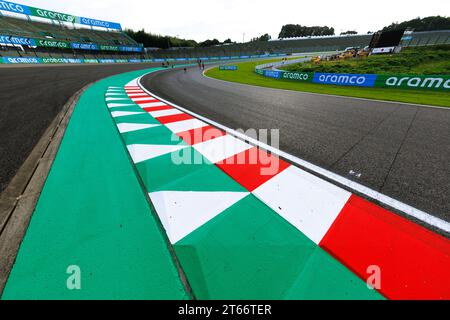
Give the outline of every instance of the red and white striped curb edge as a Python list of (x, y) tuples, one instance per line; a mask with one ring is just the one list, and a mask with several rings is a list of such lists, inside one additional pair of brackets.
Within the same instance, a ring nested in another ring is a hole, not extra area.
[[(290, 160), (292, 156), (270, 147), (214, 122), (158, 97), (142, 87), (139, 77), (125, 86), (126, 93), (132, 95), (131, 99), (175, 134), (186, 133), (214, 126), (230, 134), (220, 134), (208, 140), (194, 141), (191, 145), (201, 154), (220, 168), (309, 238), (336, 258), (363, 279), (367, 278), (367, 266), (374, 262), (386, 271), (384, 275), (386, 285), (382, 293), (391, 298), (449, 298), (450, 278), (445, 276), (450, 266), (450, 244), (449, 240), (320, 178), (283, 161), (280, 170), (274, 175), (261, 179), (254, 174), (247, 177), (241, 173), (246, 170), (245, 165), (224, 165), (222, 161), (250, 151), (258, 146), (260, 150), (266, 150)], [(127, 146), (134, 162), (137, 163), (155, 155), (155, 151), (141, 145)], [(121, 124), (120, 130), (139, 130), (139, 124)], [(445, 230), (449, 223), (437, 224), (424, 213), (426, 218), (424, 221)], [(387, 200), (374, 191), (367, 188), (366, 193), (378, 200)], [(196, 224), (189, 232), (193, 231), (208, 220)], [(144, 91), (149, 97), (133, 97), (137, 92), (142, 96)], [(331, 179), (341, 184), (344, 178), (334, 175), (341, 179)], [(181, 238), (180, 234), (172, 239), (174, 243)], [(321, 175), (326, 169), (313, 170)], [(299, 164), (311, 170), (319, 168)], [(109, 100), (109, 107), (115, 107), (114, 103)], [(417, 215), (417, 211), (405, 212), (410, 214)], [(399, 204), (392, 199), (388, 204)], [(401, 209), (410, 207), (402, 203)], [(161, 206), (157, 211), (168, 209)], [(152, 201), (158, 199), (151, 194)], [(299, 159), (293, 163), (305, 162)], [(399, 274), (398, 269), (406, 270)], [(158, 113), (157, 109), (166, 113)], [(351, 187), (353, 183), (344, 185)], [(183, 236), (188, 234), (185, 229)]]
[(166, 100), (152, 93), (141, 84), (141, 80), (145, 75), (137, 78), (137, 85), (145, 92), (151, 95), (158, 100), (163, 102), (191, 115), (194, 117), (237, 137), (251, 144), (287, 160), (321, 176), (333, 181), (369, 198), (379, 202), (427, 224), (450, 234), (450, 223), (435, 216), (383, 194), (359, 183), (348, 179), (330, 171), (313, 164), (281, 150), (275, 148), (246, 135), (207, 118), (197, 114), (174, 103)]

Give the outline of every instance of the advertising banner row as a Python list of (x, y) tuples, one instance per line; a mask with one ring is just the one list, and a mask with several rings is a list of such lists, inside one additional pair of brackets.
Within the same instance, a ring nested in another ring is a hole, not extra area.
[(256, 73), (270, 78), (291, 80), (316, 83), (321, 84), (326, 84), (344, 86), (373, 87), (411, 89), (440, 90), (450, 90), (450, 75), (409, 75), (405, 74), (395, 75), (357, 74), (316, 73), (307, 73), (283, 71), (278, 71), (267, 69), (255, 69)]
[[(200, 58), (188, 58), (166, 59), (97, 59), (84, 59), (62, 58), (49, 58), (27, 57), (0, 57), (0, 64), (63, 64), (67, 63), (72, 64), (95, 63), (150, 63), (181, 62), (183, 61), (190, 62), (196, 61)], [(251, 58), (250, 56), (234, 56), (230, 57), (204, 57), (199, 59), (205, 61), (224, 60), (247, 59)], [(270, 57), (279, 56), (285, 56), (283, 55), (261, 55), (259, 56), (252, 56), (252, 58)]]
[(0, 64), (80, 64), (103, 63), (134, 63), (153, 62), (152, 60), (132, 59), (88, 59), (66, 58), (48, 58), (26, 57), (0, 57)]
[(20, 37), (4, 35), (0, 35), (0, 44), (20, 45), (24, 46), (35, 47), (56, 48), (61, 49), (76, 49), (81, 50), (104, 51), (131, 52), (143, 52), (143, 47), (127, 46), (106, 45), (102, 45), (91, 43), (83, 43), (62, 41), (50, 40), (37, 39)]
[(236, 71), (238, 70), (238, 66), (234, 65), (226, 65), (222, 66), (219, 66), (219, 70), (228, 71)]
[(11, 2), (7, 1), (0, 1), (0, 10), (9, 12), (42, 18), (70, 23), (73, 23), (91, 26), (105, 28), (118, 30), (122, 30), (121, 25), (118, 23), (76, 16), (68, 14), (57, 12), (47, 10), (24, 5)]

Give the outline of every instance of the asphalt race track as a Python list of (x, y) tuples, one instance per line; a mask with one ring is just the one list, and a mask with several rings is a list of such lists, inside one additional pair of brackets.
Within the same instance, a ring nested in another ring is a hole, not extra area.
[(3, 191), (29, 154), (45, 130), (71, 96), (85, 85), (108, 76), (125, 72), (153, 67), (161, 64), (118, 64), (116, 65), (58, 65), (42, 67), (38, 66), (26, 66), (14, 67), (5, 65), (0, 68), (0, 135), (1, 139), (0, 148), (0, 192)]
[(431, 214), (450, 222), (450, 167), (448, 163), (450, 156), (450, 110), (409, 105), (312, 94), (249, 86), (225, 82), (207, 78), (196, 68), (190, 68), (186, 74), (183, 70), (169, 70), (148, 75), (143, 80), (144, 86), (159, 96), (229, 127), (233, 129), (280, 129), (280, 149), (367, 186)]

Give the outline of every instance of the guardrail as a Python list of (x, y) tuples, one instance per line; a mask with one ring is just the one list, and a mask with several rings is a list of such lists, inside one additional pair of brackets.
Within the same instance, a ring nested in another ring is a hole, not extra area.
[(423, 75), (401, 74), (350, 74), (298, 72), (267, 69), (273, 67), (275, 64), (263, 64), (265, 65), (256, 66), (255, 71), (256, 73), (269, 78), (308, 82), (319, 84), (323, 84), (343, 86), (371, 87), (386, 88), (416, 89), (429, 90), (435, 90), (446, 91), (450, 89), (450, 75)]
[(111, 63), (133, 63), (152, 62), (151, 60), (137, 59), (90, 59), (68, 58), (50, 58), (28, 57), (0, 57), (0, 64), (88, 64)]
[(255, 68), (258, 69), (276, 68), (279, 67), (297, 63), (304, 62), (310, 60), (310, 58), (304, 57), (302, 58), (289, 60), (287, 61), (281, 61), (268, 63), (256, 66)]
[(163, 58), (153, 59), (90, 59), (68, 58), (51, 58), (29, 57), (0, 57), (0, 64), (71, 64), (80, 64), (103, 63), (148, 63), (179, 62), (183, 61), (190, 62), (200, 59), (203, 61), (223, 61), (233, 60), (278, 57), (286, 56), (286, 54), (264, 54), (266, 55), (236, 56), (212, 57), (190, 58), (171, 58), (167, 59)]
[(117, 45), (107, 44), (91, 43), (64, 41), (44, 39), (32, 38), (23, 37), (6, 34), (0, 34), (0, 45), (19, 46), (25, 46), (33, 48), (35, 47), (44, 48), (67, 49), (78, 49), (94, 51), (104, 51), (127, 52), (133, 52), (140, 53), (143, 51), (143, 47), (139, 46), (125, 45)]

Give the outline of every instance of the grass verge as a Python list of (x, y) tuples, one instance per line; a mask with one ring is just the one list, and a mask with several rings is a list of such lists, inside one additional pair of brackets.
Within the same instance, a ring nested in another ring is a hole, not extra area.
[(374, 55), (361, 59), (353, 59), (337, 61), (323, 61), (317, 64), (311, 62), (305, 63), (294, 64), (281, 68), (289, 71), (310, 72), (339, 73), (399, 74), (403, 73), (408, 74), (416, 74), (443, 75), (450, 74), (450, 45), (438, 45), (440, 46), (420, 47), (405, 48), (400, 54), (386, 55)]
[(411, 90), (376, 88), (348, 87), (297, 82), (297, 81), (267, 78), (257, 74), (253, 71), (256, 65), (280, 60), (279, 59), (274, 60), (260, 61), (238, 63), (238, 71), (220, 71), (218, 67), (213, 68), (206, 71), (206, 76), (221, 80), (239, 83), (271, 88), (326, 94), (372, 99), (429, 105), (450, 107), (450, 96), (447, 92)]

